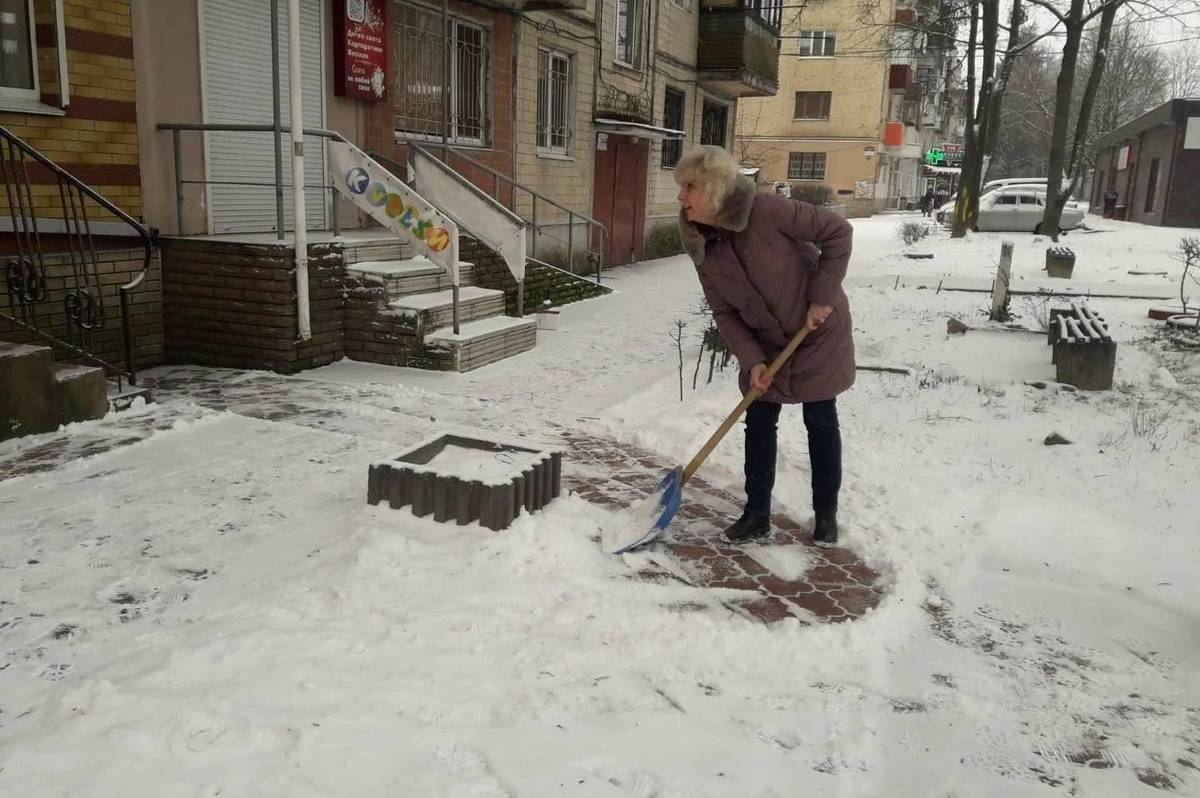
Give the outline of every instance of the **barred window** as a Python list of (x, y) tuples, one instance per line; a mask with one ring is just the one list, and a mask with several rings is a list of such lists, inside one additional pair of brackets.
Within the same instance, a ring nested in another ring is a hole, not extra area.
[(538, 65), (537, 146), (540, 151), (567, 155), (573, 135), (570, 122), (572, 105), (570, 101), (572, 73), (570, 57), (562, 52), (541, 48), (538, 54)]
[[(664, 102), (663, 127), (674, 130), (683, 130), (685, 122), (686, 93), (669, 87), (665, 89)], [(681, 158), (683, 139), (665, 139), (662, 144), (661, 164), (663, 168), (673, 168)]]
[(703, 103), (701, 138), (701, 144), (725, 147), (726, 143), (728, 112), (728, 106), (720, 103), (705, 99)]
[(443, 87), (448, 82), (450, 87), (450, 110), (449, 139), (457, 144), (485, 145), (488, 133), (486, 112), (488, 43), (486, 31), (481, 27), (452, 19), (450, 23), (450, 73), (448, 81), (444, 77), (445, 57), (441, 15), (434, 11), (398, 3), (392, 38), (392, 49), (396, 66), (396, 85), (394, 95), (394, 125), (398, 134), (425, 139), (441, 139), (443, 123), (442, 102)]
[(826, 153), (802, 152), (790, 152), (788, 163), (788, 180), (825, 180)]
[(830, 57), (835, 55), (836, 43), (836, 35), (834, 31), (820, 30), (801, 30), (798, 42), (798, 56), (803, 57)]
[(831, 110), (831, 91), (801, 91), (795, 93), (795, 119), (829, 119)]

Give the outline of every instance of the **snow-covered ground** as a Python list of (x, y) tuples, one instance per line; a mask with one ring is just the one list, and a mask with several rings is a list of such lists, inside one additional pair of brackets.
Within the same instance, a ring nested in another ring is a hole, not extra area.
[[(847, 458), (841, 517), (845, 544), (885, 576), (886, 597), (866, 618), (838, 625), (758, 624), (683, 584), (633, 580), (638, 555), (610, 557), (595, 542), (608, 511), (569, 495), (503, 533), (436, 523), (365, 502), (366, 467), (449, 426), (552, 440), (575, 428), (640, 446), (669, 462), (687, 461), (738, 399), (731, 369), (691, 390), (700, 329), (695, 271), (683, 257), (613, 271), (614, 296), (570, 307), (530, 354), (463, 376), (342, 363), (295, 377), (184, 368), (159, 369), (160, 403), (1, 447), (0, 534), (0, 796), (107, 796), (1119, 796), (1200, 793), (1200, 360), (1145, 317), (1152, 300), (1095, 299), (1118, 338), (1117, 391), (1089, 394), (1059, 389), (1043, 337), (994, 327), (947, 337), (948, 317), (986, 328), (987, 295), (935, 290), (939, 278), (991, 276), (1004, 238), (1015, 241), (1014, 284), (1038, 279), (1048, 240), (988, 233), (953, 242), (941, 230), (906, 251), (934, 253), (933, 260), (908, 260), (896, 233), (904, 214), (857, 221), (849, 288), (861, 363), (910, 367), (911, 375), (865, 372), (839, 403)], [(1187, 232), (1090, 219), (1098, 231), (1069, 234), (1079, 282), (1178, 286), (1180, 266), (1170, 255)], [(799, 412), (784, 411), (777, 505), (807, 523), (807, 448)], [(738, 491), (742, 441), (734, 433), (703, 467), (707, 481)], [(789, 579), (809, 567), (804, 548), (758, 548), (753, 557)], [(1045, 303), (1015, 298), (1019, 324), (1034, 327)], [(685, 398), (680, 403), (674, 320), (684, 328)], [(1052, 431), (1075, 443), (1043, 446)]]

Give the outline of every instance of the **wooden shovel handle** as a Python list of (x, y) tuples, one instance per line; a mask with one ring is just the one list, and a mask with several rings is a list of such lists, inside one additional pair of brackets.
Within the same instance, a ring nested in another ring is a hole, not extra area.
[[(710, 454), (750, 405), (763, 394), (752, 386), (737, 406), (684, 469), (681, 484), (686, 484)], [(767, 371), (767, 377), (772, 380), (812, 329), (806, 325), (795, 335), (788, 345), (770, 364)]]

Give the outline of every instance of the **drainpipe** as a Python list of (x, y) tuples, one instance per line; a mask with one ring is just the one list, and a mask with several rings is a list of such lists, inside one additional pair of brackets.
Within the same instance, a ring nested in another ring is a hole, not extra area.
[(305, 206), (304, 183), (302, 92), (302, 81), (300, 43), (300, 0), (288, 0), (289, 20), (289, 77), (292, 148), (292, 171), (294, 214), (294, 234), (299, 335), (306, 342), (312, 338), (310, 315), (307, 252), (306, 210)]
[(279, 0), (271, 0), (271, 12), (273, 111), (273, 135), (275, 166), (275, 193), (277, 232), (277, 239), (281, 241), (286, 238), (283, 187), (282, 128), (281, 105), (281, 81), (279, 61)]

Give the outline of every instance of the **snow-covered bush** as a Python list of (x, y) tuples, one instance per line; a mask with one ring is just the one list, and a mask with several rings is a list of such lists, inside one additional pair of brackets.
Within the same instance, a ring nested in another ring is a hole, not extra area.
[(921, 240), (929, 234), (929, 225), (923, 222), (908, 221), (901, 223), (898, 231), (898, 235), (906, 245), (911, 245)]

